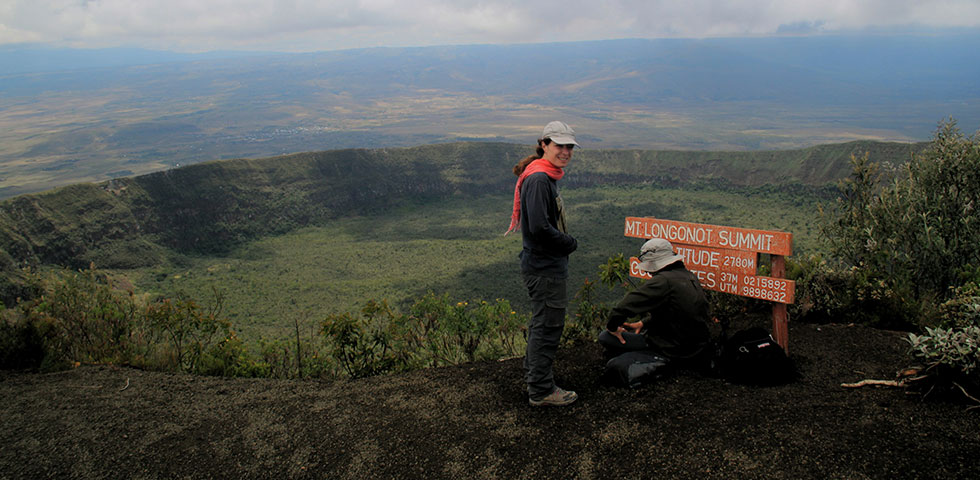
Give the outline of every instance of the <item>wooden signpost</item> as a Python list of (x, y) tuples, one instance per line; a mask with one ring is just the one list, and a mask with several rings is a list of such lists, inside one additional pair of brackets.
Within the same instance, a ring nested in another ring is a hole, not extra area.
[[(788, 320), (787, 305), (793, 303), (795, 294), (795, 282), (785, 279), (785, 257), (792, 253), (792, 233), (757, 230), (638, 217), (627, 217), (625, 221), (625, 236), (637, 238), (662, 238), (671, 242), (677, 254), (683, 256), (685, 265), (691, 272), (696, 274), (705, 289), (760, 299), (773, 302), (773, 337), (788, 354)], [(757, 276), (759, 253), (771, 255), (771, 276)], [(630, 261), (630, 275), (639, 278), (651, 278), (648, 273), (638, 268), (639, 260), (634, 256)]]

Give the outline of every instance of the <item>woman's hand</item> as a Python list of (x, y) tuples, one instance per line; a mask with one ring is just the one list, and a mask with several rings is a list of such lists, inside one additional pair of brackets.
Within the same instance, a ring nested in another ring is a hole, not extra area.
[(644, 324), (641, 320), (637, 322), (627, 322), (623, 324), (626, 330), (633, 332), (631, 333), (639, 334), (642, 329)]

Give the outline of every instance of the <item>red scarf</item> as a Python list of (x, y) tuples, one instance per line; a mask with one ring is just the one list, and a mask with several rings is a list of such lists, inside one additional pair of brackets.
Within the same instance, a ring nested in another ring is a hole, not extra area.
[(553, 180), (560, 180), (564, 174), (563, 169), (557, 167), (548, 160), (539, 158), (527, 165), (525, 169), (518, 178), (516, 182), (513, 205), (513, 209), (510, 226), (505, 234), (515, 231), (520, 230), (520, 190), (523, 182), (526, 177), (532, 174), (540, 172), (544, 172)]

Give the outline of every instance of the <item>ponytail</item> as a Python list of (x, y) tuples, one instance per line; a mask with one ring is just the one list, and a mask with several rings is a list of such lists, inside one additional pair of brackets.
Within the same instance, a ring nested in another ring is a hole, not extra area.
[(550, 143), (550, 139), (539, 139), (535, 155), (531, 155), (523, 159), (513, 167), (513, 172), (516, 176), (520, 176), (528, 165), (535, 160), (543, 158), (544, 154), (543, 145)]

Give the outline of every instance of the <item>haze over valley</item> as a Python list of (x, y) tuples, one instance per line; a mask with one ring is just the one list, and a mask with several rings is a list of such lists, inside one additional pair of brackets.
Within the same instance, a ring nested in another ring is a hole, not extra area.
[(211, 160), (347, 148), (399, 147), (472, 140), (532, 145), (543, 123), (559, 117), (575, 127), (585, 148), (734, 151), (787, 149), (858, 140), (913, 142), (928, 140), (939, 121), (953, 116), (966, 132), (980, 126), (980, 34), (948, 33), (932, 35), (833, 35), (798, 37), (626, 40), (533, 44), (358, 49), (303, 54), (239, 53), (196, 55), (132, 49), (70, 50), (20, 45), (0, 47), (0, 198), (81, 182), (97, 182)]

